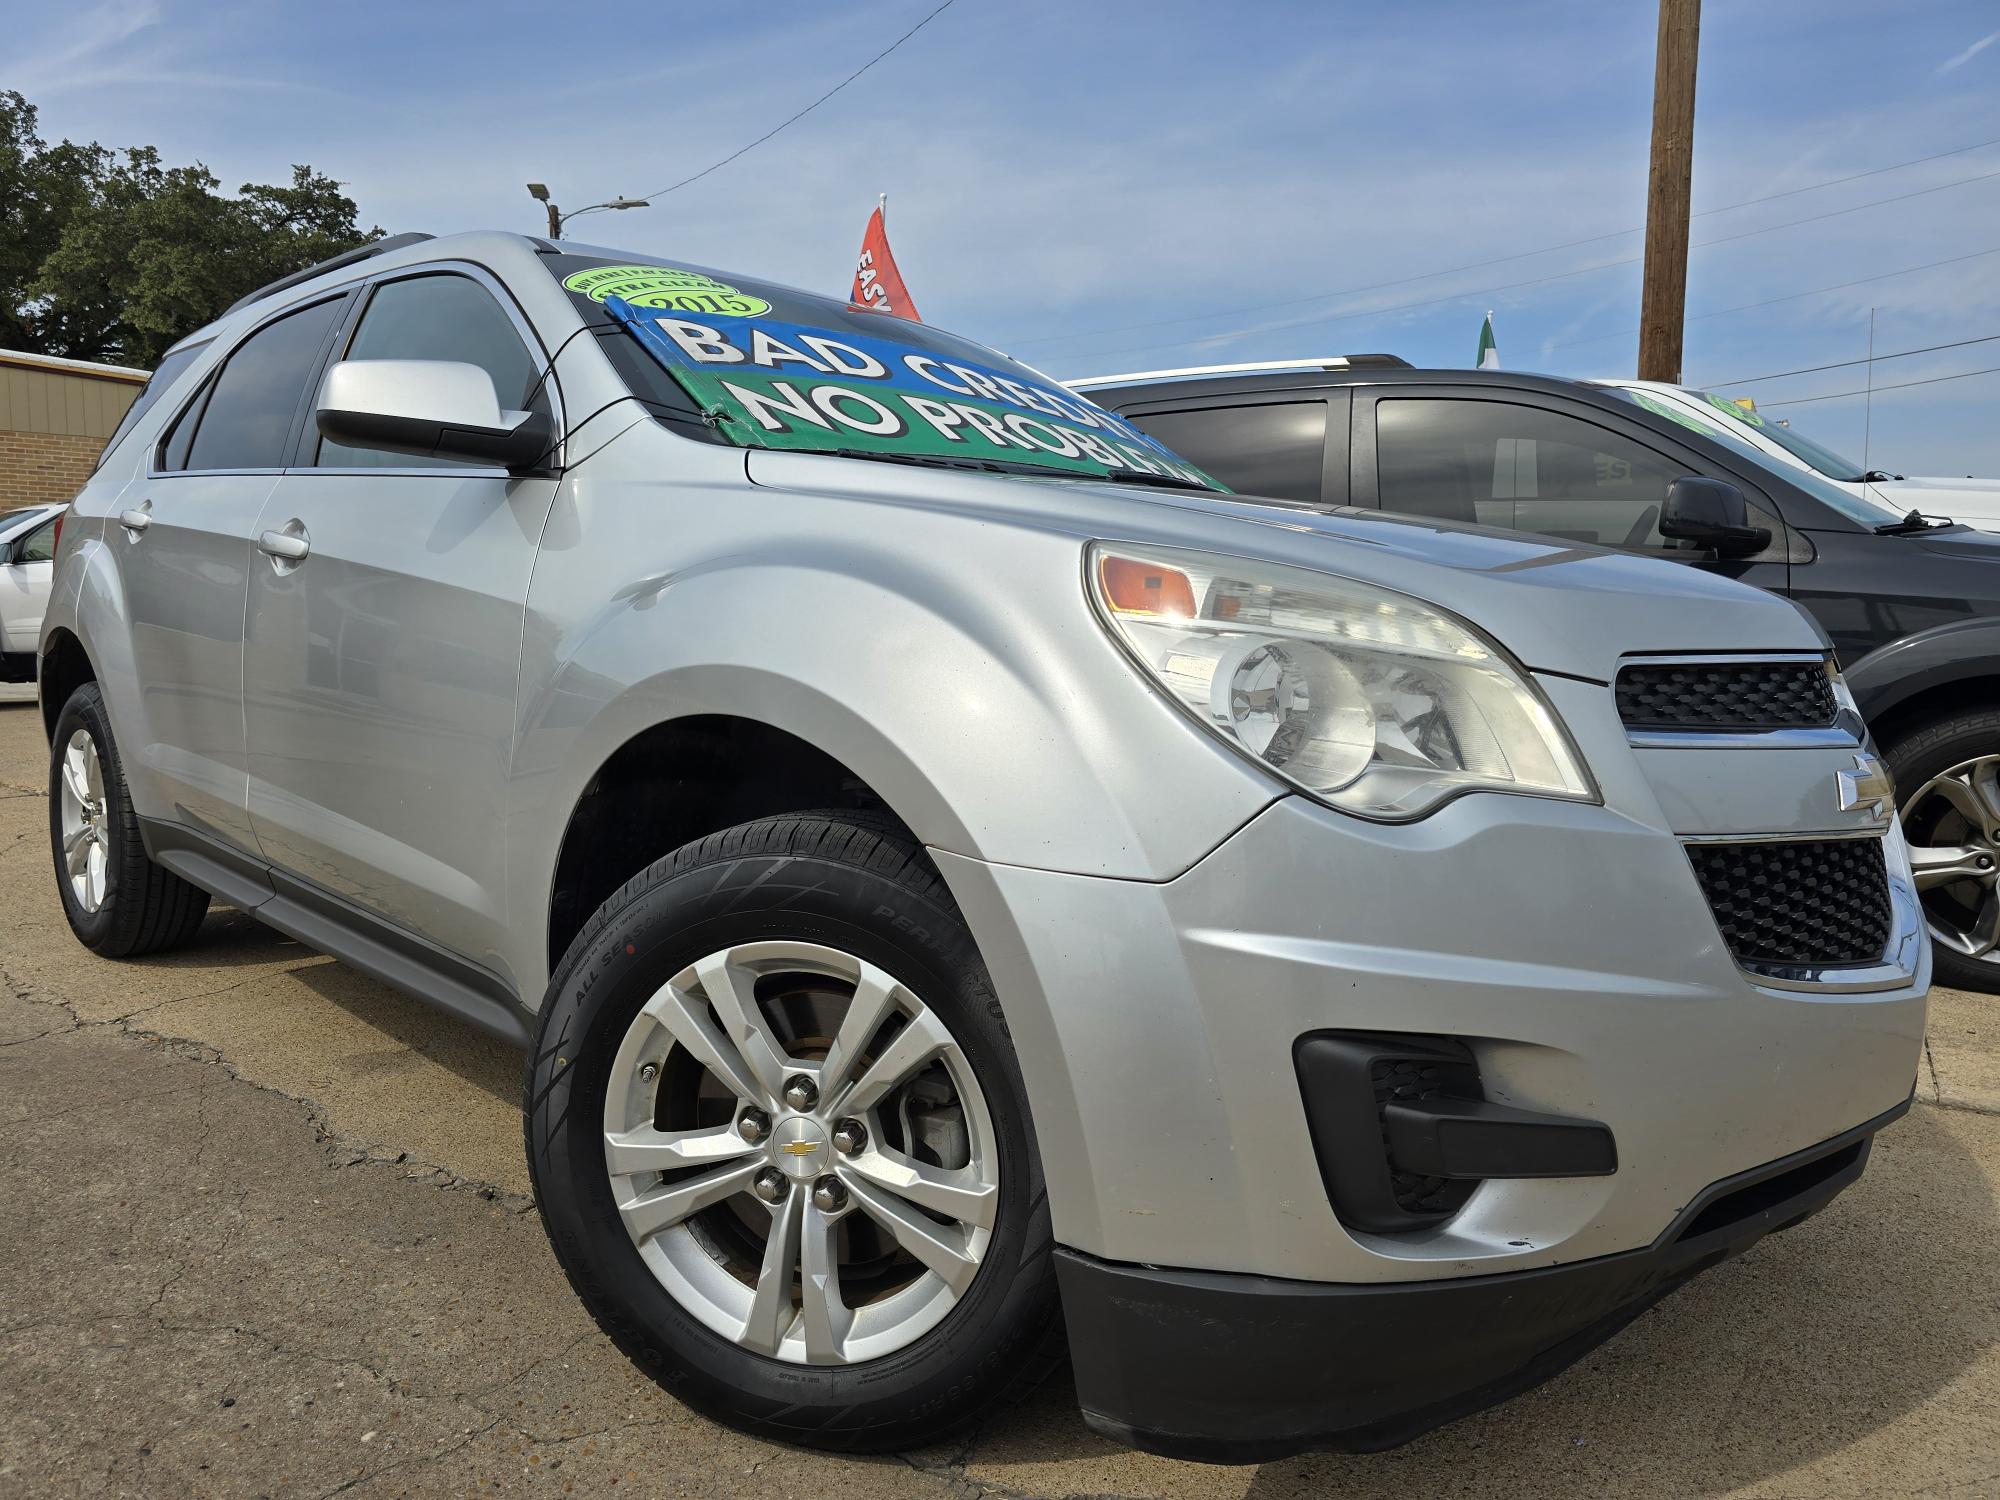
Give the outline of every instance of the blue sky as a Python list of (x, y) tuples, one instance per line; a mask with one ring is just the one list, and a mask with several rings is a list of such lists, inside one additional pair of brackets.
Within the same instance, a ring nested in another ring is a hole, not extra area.
[[(1392, 350), (1420, 364), (1467, 365), (1490, 306), (1505, 365), (1571, 375), (1630, 374), (1634, 363), (1656, 11), (1643, 0), (1525, 0), (1511, 4), (1183, 3), (1179, 0), (962, 0), (799, 125), (650, 209), (584, 220), (578, 236), (840, 293), (876, 192), (889, 192), (891, 238), (912, 294), (928, 320), (1005, 349), (1059, 376), (1361, 350)], [(366, 220), (394, 230), (542, 226), (524, 182), (546, 180), (564, 205), (650, 192), (726, 156), (820, 94), (919, 20), (937, 0), (822, 0), (821, 4), (596, 6), (355, 0), (339, 6), (123, 0), (63, 11), (5, 0), (1, 80), (42, 106), (44, 135), (159, 146), (170, 161), (203, 160), (232, 188), (307, 162), (347, 183)], [(2000, 333), (2000, 4), (1978, 0), (1707, 0), (1701, 36), (1686, 377), (1756, 398), (1777, 415), (1861, 458), (1866, 375), (1860, 365), (1741, 385), (1749, 377), (1861, 358), (1873, 307), (1878, 355)], [(2000, 475), (2000, 373), (1877, 393), (1866, 433), (1869, 461), (1911, 473)], [(1876, 364), (1877, 387), (2000, 366), (1999, 339)]]

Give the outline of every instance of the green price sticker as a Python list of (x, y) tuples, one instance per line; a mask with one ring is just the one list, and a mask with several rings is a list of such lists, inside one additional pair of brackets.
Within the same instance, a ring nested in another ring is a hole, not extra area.
[(752, 317), (769, 312), (770, 304), (704, 274), (674, 267), (624, 265), (593, 268), (572, 274), (563, 281), (565, 288), (599, 302), (615, 295), (635, 308)]

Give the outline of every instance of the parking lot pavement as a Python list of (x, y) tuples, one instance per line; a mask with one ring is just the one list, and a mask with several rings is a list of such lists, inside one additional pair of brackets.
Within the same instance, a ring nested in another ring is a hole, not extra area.
[(0, 703), (0, 1438), (0, 1495), (653, 1494), (1338, 1496), (1392, 1493), (1475, 1496), (2000, 1494), (2000, 1057), (1989, 999), (1941, 994), (1920, 1096), (1929, 1101), (1884, 1135), (1865, 1180), (1818, 1218), (1703, 1277), (1549, 1386), (1392, 1453), (1215, 1470), (1125, 1452), (1088, 1434), (1061, 1379), (957, 1448), (866, 1462), (825, 1458), (742, 1437), (692, 1415), (634, 1374), (575, 1304), (528, 1205), (517, 1109), (519, 1056), (231, 912), (216, 912), (190, 950), (130, 965), (88, 959), (66, 934), (49, 875), (40, 723), (32, 706)]

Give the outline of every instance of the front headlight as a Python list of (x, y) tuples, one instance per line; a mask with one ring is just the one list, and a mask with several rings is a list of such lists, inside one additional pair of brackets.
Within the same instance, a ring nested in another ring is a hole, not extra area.
[(1554, 710), (1519, 666), (1494, 642), (1463, 621), (1405, 595), (1304, 569), (1176, 550), (1093, 544), (1088, 557), (1089, 586), (1102, 619), (1156, 684), (1204, 726), (1296, 786), (1340, 810), (1383, 820), (1411, 820), (1464, 792), (1481, 789), (1596, 801), (1595, 789)]

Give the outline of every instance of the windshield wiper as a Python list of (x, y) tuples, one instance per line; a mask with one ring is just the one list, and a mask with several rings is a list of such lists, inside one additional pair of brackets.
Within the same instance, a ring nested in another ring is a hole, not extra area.
[(1904, 475), (1891, 473), (1880, 469), (1872, 469), (1858, 477), (1864, 482), (1877, 483), (1892, 481), (1901, 481), (1905, 479)]
[(1951, 526), (1956, 523), (1950, 518), (1926, 515), (1913, 508), (1899, 521), (1877, 525), (1872, 530), (1879, 535), (1893, 535), (1908, 534)]
[(823, 455), (947, 469), (1101, 482), (1105, 481), (1143, 483), (1214, 493), (1209, 486), (1175, 476), (1151, 475), (1128, 471), (1117, 471), (1094, 474), (1023, 462), (848, 448), (820, 449), (798, 450)]
[(997, 466), (973, 459), (957, 459), (943, 456), (863, 449), (847, 448), (825, 449), (812, 448), (796, 450), (813, 454), (926, 467), (963, 470), (994, 471)]
[(1204, 493), (1221, 493), (1208, 485), (1178, 476), (1150, 474), (1126, 470), (1107, 472), (1101, 475), (1068, 475), (1067, 477), (1087, 478), (1098, 481), (1143, 484), (1191, 490)]

